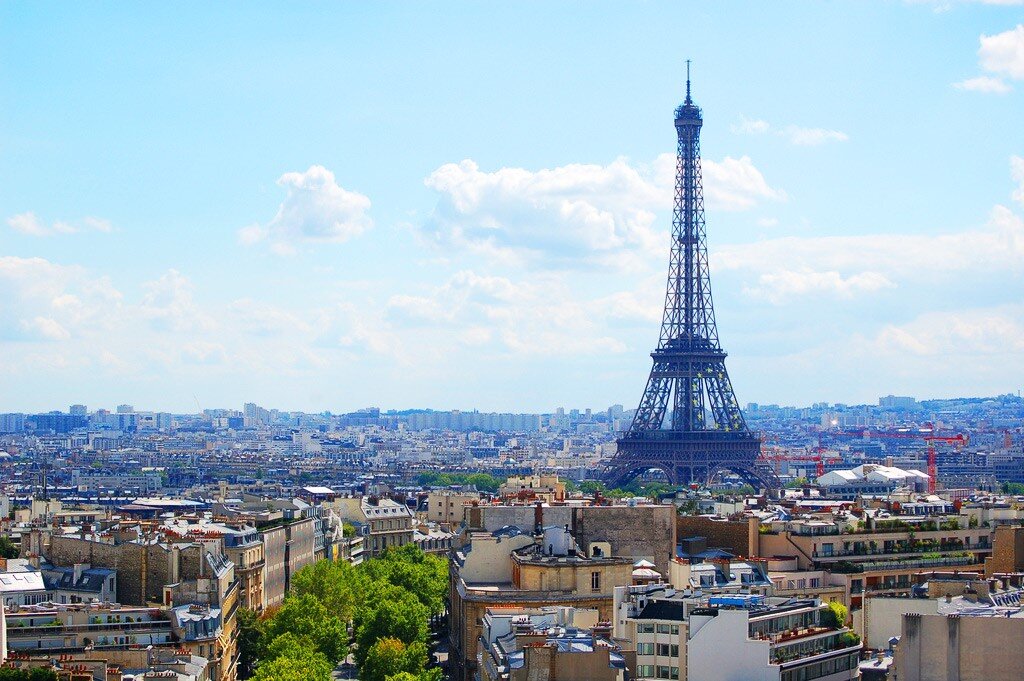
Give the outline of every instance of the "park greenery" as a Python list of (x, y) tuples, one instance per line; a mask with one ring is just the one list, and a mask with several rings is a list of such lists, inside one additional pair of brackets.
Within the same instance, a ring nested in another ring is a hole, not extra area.
[(430, 487), (473, 486), (476, 490), (495, 493), (504, 480), (485, 473), (460, 473), (422, 472), (417, 477), (417, 483), (422, 487)]
[(423, 553), (417, 546), (411, 544), (387, 550), (382, 556), (354, 567), (348, 563), (323, 560), (299, 570), (292, 579), (291, 590), (282, 606), (257, 617), (251, 610), (239, 613), (240, 677), (261, 681), (328, 681), (336, 664), (352, 654), (360, 670), (359, 678), (364, 681), (438, 681), (443, 677), (439, 668), (428, 669), (429, 620), (444, 613), (447, 587), (447, 564), (443, 559)]
[(4, 667), (0, 669), (0, 681), (58, 681), (57, 673), (51, 669), (43, 668), (39, 667), (35, 668), (22, 668)]

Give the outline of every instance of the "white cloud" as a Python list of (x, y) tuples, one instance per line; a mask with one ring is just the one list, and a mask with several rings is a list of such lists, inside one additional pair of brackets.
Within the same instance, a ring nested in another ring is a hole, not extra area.
[(776, 218), (761, 218), (757, 220), (757, 225), (763, 227), (774, 227), (779, 224), (779, 220)]
[[(675, 168), (675, 155), (662, 154), (649, 166), (633, 165), (621, 158), (605, 166), (574, 164), (536, 171), (506, 167), (492, 172), (483, 171), (471, 160), (447, 164), (434, 171), (424, 182), (441, 196), (424, 234), (432, 241), (443, 246), (465, 248), (481, 256), (509, 263), (557, 262), (563, 265), (596, 265), (620, 267), (630, 262), (630, 254), (662, 254), (665, 220), (656, 220), (656, 213), (671, 210)], [(706, 159), (703, 164), (707, 202), (712, 208), (742, 210), (755, 206), (762, 200), (781, 200), (786, 195), (770, 186), (748, 156), (737, 159), (726, 157), (721, 163)]]
[[(718, 272), (737, 272), (754, 279), (743, 284), (743, 292), (750, 297), (780, 304), (794, 297), (817, 293), (830, 293), (844, 299), (899, 286), (902, 281), (934, 281), (952, 273), (973, 272), (989, 275), (1001, 272), (1016, 274), (1024, 272), (1024, 218), (1002, 205), (992, 208), (987, 225), (981, 228), (937, 235), (888, 233), (821, 237), (784, 237), (721, 247), (711, 253), (711, 267)], [(1011, 175), (1019, 186), (1013, 195), (1013, 199), (1024, 202), (1024, 159), (1013, 155), (1011, 159)]]
[(289, 172), (279, 177), (277, 184), (287, 189), (287, 195), (272, 220), (265, 227), (257, 224), (240, 228), (237, 232), (238, 240), (245, 245), (251, 245), (269, 239), (273, 251), (279, 254), (293, 254), (298, 245), (306, 242), (343, 243), (361, 234), (373, 225), (368, 213), (372, 203), (368, 197), (360, 193), (347, 190), (337, 184), (334, 174), (323, 166), (314, 165), (304, 172)]
[(873, 339), (873, 344), (882, 351), (894, 347), (909, 354), (932, 357), (960, 355), (983, 356), (1006, 355), (1020, 356), (1024, 351), (1024, 306), (1017, 305), (993, 308), (935, 312), (925, 313), (902, 325), (890, 324), (883, 327)]
[(57, 341), (70, 339), (71, 335), (70, 332), (54, 319), (49, 317), (36, 316), (30, 319), (24, 319), (19, 322), (22, 329), (31, 335), (36, 336), (42, 339)]
[(975, 92), (1004, 94), (1013, 89), (1002, 78), (1009, 78), (1015, 80), (1024, 79), (1024, 24), (1018, 24), (1015, 28), (993, 35), (982, 34), (979, 39), (980, 45), (978, 52), (979, 65), (982, 69), (996, 76), (981, 76), (954, 83), (954, 87)]
[(609, 299), (578, 300), (568, 291), (562, 276), (540, 275), (521, 281), (465, 270), (457, 273), (424, 296), (393, 295), (387, 303), (387, 317), (394, 331), (408, 336), (411, 330), (421, 345), (444, 349), (454, 338), (459, 343), (476, 347), (479, 352), (544, 357), (623, 352), (626, 344), (605, 330), (606, 321), (617, 312)]
[(762, 134), (767, 133), (770, 129), (770, 124), (766, 121), (758, 119), (751, 119), (741, 116), (741, 120), (740, 124), (730, 126), (731, 131), (735, 134)]
[(14, 230), (25, 235), (42, 237), (63, 234), (71, 234), (88, 231), (95, 231), (107, 233), (113, 231), (113, 227), (109, 220), (87, 216), (77, 223), (70, 223), (63, 221), (56, 221), (48, 225), (31, 211), (13, 215), (7, 219), (7, 224)]
[(758, 119), (748, 119), (742, 116), (740, 124), (731, 126), (731, 131), (735, 134), (765, 134), (772, 133), (787, 140), (791, 143), (798, 146), (817, 146), (831, 141), (842, 142), (848, 140), (848, 135), (841, 131), (822, 128), (808, 128), (791, 125), (780, 128), (773, 127), (769, 122)]
[(980, 36), (979, 60), (981, 67), (987, 71), (1007, 76), (1014, 79), (1024, 79), (1024, 24), (1018, 24), (1015, 28), (992, 36), (984, 35)]
[(793, 297), (814, 294), (834, 295), (843, 298), (849, 299), (860, 293), (869, 293), (895, 286), (884, 274), (869, 271), (857, 273), (845, 277), (836, 271), (815, 271), (808, 269), (799, 270), (779, 270), (759, 275), (757, 286), (746, 286), (742, 292), (754, 298), (764, 299), (777, 305)]
[(823, 144), (830, 141), (835, 141), (840, 142), (848, 140), (848, 135), (840, 131), (821, 128), (804, 128), (796, 126), (788, 126), (780, 132), (793, 144), (800, 146), (815, 146)]
[(999, 94), (1004, 94), (1011, 91), (1012, 87), (1007, 84), (1000, 78), (985, 76), (979, 76), (954, 83), (955, 88), (968, 91)]
[(720, 163), (709, 161), (703, 163), (705, 182), (705, 192), (709, 205), (728, 210), (745, 210), (755, 207), (761, 200), (782, 201), (787, 199), (785, 193), (769, 186), (763, 175), (755, 166), (747, 155), (737, 159), (728, 156)]
[(156, 328), (178, 331), (204, 331), (212, 327), (214, 323), (212, 318), (200, 310), (193, 300), (192, 292), (194, 288), (192, 282), (178, 270), (170, 269), (158, 279), (143, 284), (144, 295), (139, 308), (141, 315), (152, 322)]
[(1015, 155), (1010, 158), (1011, 168), (1011, 177), (1018, 185), (1012, 196), (1013, 199), (1024, 204), (1024, 158)]

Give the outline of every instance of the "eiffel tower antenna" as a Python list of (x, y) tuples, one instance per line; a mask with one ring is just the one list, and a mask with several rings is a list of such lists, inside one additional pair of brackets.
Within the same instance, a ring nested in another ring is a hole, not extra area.
[(747, 427), (725, 367), (726, 354), (719, 342), (711, 292), (706, 240), (699, 137), (703, 121), (701, 109), (691, 99), (690, 60), (687, 60), (687, 86), (685, 102), (676, 108), (674, 122), (677, 134), (677, 166), (672, 234), (664, 311), (658, 345), (651, 355), (654, 363), (632, 423), (617, 441), (617, 451), (605, 470), (604, 480), (613, 487), (622, 484), (651, 469), (660, 469), (674, 485), (696, 482), (705, 484), (722, 471), (733, 471), (751, 483), (777, 489), (779, 481), (770, 467), (759, 465), (760, 439)]
[(691, 60), (687, 58), (686, 63), (687, 74), (686, 87), (686, 97), (685, 104), (692, 104), (691, 93), (691, 87), (690, 72)]

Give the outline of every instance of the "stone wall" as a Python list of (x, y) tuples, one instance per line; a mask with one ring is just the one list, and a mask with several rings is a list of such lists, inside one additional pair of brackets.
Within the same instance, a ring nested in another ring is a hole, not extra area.
[(995, 527), (992, 556), (985, 560), (985, 572), (988, 577), (996, 573), (1010, 573), (1024, 571), (1024, 527), (1004, 525)]
[(677, 514), (675, 506), (665, 505), (652, 506), (597, 506), (572, 508), (570, 529), (577, 542), (584, 550), (592, 542), (610, 542), (613, 556), (633, 558), (634, 562), (643, 559), (653, 562), (660, 573), (667, 578), (670, 558), (675, 555)]
[(166, 548), (157, 544), (145, 545), (136, 543), (108, 544), (82, 539), (55, 535), (51, 539), (46, 557), (53, 565), (65, 567), (72, 566), (76, 563), (88, 563), (92, 566), (117, 570), (117, 602), (128, 605), (144, 605), (152, 601), (161, 602), (163, 585), (177, 581), (171, 573), (171, 562)]
[(749, 557), (751, 527), (746, 520), (739, 521), (717, 520), (703, 516), (680, 516), (677, 520), (677, 536), (679, 540), (697, 536), (706, 537), (708, 548), (721, 548), (737, 556)]

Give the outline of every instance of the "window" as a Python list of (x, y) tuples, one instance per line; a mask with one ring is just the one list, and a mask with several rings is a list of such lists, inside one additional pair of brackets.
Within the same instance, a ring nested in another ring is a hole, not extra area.
[(658, 665), (656, 669), (656, 674), (657, 678), (662, 679), (670, 679), (670, 667), (668, 666)]
[(657, 655), (662, 656), (668, 657), (670, 653), (669, 652), (670, 649), (668, 644), (659, 643), (657, 646)]
[(645, 624), (639, 624), (639, 633), (655, 633), (655, 628), (653, 623), (647, 623)]
[(679, 646), (676, 644), (672, 644), (670, 647), (670, 657), (678, 657), (679, 655)]
[(677, 625), (670, 625), (670, 633), (673, 635), (678, 635), (679, 633), (679, 626)]
[(657, 633), (662, 634), (668, 634), (670, 631), (670, 626), (667, 624), (657, 624)]
[(637, 675), (642, 678), (649, 678), (654, 676), (654, 665), (637, 665)]
[(600, 591), (601, 587), (601, 573), (597, 571), (591, 573), (591, 587), (592, 591)]
[(655, 643), (637, 643), (637, 655), (654, 655)]
[(679, 667), (671, 667), (670, 670), (670, 679), (677, 680), (679, 679)]

